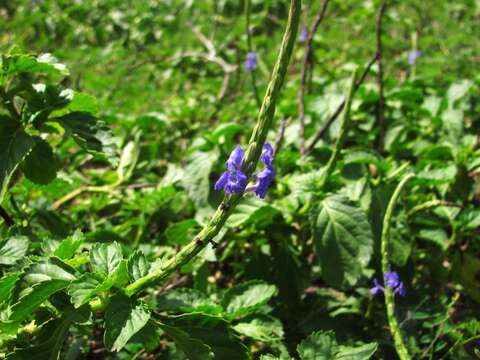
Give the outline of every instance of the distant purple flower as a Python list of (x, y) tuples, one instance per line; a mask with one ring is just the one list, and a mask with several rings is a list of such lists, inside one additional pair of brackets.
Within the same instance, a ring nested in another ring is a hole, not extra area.
[(255, 181), (255, 183), (247, 188), (247, 191), (253, 192), (258, 196), (263, 199), (266, 195), (269, 187), (271, 183), (275, 177), (275, 171), (273, 168), (272, 164), (274, 156), (274, 151), (270, 143), (266, 142), (263, 147), (262, 152), (260, 159), (265, 165), (264, 169), (260, 172), (252, 177)]
[(384, 278), (386, 286), (388, 286), (392, 288), (396, 288), (399, 284), (399, 274), (393, 271), (389, 271), (384, 273)]
[[(406, 289), (403, 282), (400, 281), (398, 273), (394, 271), (389, 271), (384, 273), (384, 281), (386, 286), (393, 289), (394, 293), (399, 295), (403, 297), (406, 295)], [(370, 289), (371, 294), (374, 296), (384, 291), (384, 289), (375, 277), (374, 280), (374, 287)]]
[(247, 72), (251, 72), (256, 69), (257, 63), (257, 57), (256, 52), (255, 52), (251, 51), (253, 52), (248, 52), (247, 55), (244, 65), (245, 69)]
[(308, 28), (305, 26), (304, 26), (301, 31), (299, 37), (299, 42), (301, 43), (305, 43), (307, 41), (308, 35)]
[(408, 62), (410, 65), (414, 65), (415, 64), (417, 59), (422, 55), (422, 52), (418, 50), (413, 50), (415, 51), (410, 51), (408, 55)]
[(244, 189), (248, 179), (247, 177), (240, 169), (241, 164), (243, 156), (243, 152), (242, 148), (238, 145), (232, 152), (229, 157), (226, 163), (227, 167), (227, 171), (224, 172), (215, 184), (214, 187), (215, 190), (219, 190), (223, 188), (227, 194), (238, 193), (242, 192)]
[(374, 296), (384, 291), (384, 289), (380, 284), (376, 278), (374, 278), (374, 287), (370, 289), (371, 294)]
[(254, 27), (253, 26), (249, 26), (247, 32), (248, 30), (248, 32), (251, 36), (254, 32)]

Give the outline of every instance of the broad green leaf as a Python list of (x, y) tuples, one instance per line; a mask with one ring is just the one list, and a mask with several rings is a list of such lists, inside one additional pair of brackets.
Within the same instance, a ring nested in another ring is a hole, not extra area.
[(141, 250), (137, 250), (131, 254), (127, 261), (128, 274), (131, 282), (135, 281), (144, 276), (147, 275), (150, 268), (150, 264), (148, 260)]
[(277, 293), (277, 289), (275, 286), (259, 280), (246, 282), (241, 284), (227, 290), (224, 295), (221, 303), (225, 313), (229, 318), (233, 318), (245, 315), (255, 311), (265, 304)]
[(311, 214), (312, 233), (315, 243), (315, 250), (320, 263), (324, 280), (333, 287), (351, 286), (355, 284), (362, 275), (362, 271), (369, 261), (373, 251), (373, 237), (370, 224), (368, 222), (366, 213), (359, 206), (355, 205), (342, 196), (335, 195), (327, 198), (313, 207)]
[(464, 79), (460, 81), (452, 84), (451, 84), (448, 90), (447, 94), (447, 98), (449, 103), (449, 107), (451, 107), (455, 106), (455, 103), (466, 95), (473, 84), (471, 80)]
[(32, 287), (30, 292), (23, 296), (12, 306), (9, 320), (16, 321), (21, 321), (25, 319), (30, 315), (44, 302), (49, 299), (49, 297), (68, 286), (69, 282), (64, 280), (48, 280), (37, 284)]
[(159, 311), (191, 312), (199, 312), (211, 314), (220, 314), (222, 310), (220, 306), (216, 304), (213, 300), (209, 298), (203, 293), (197, 290), (189, 288), (182, 288), (180, 289), (174, 289), (157, 298), (156, 306)]
[(0, 306), (4, 303), (9, 301), (9, 299), (17, 283), (20, 278), (21, 274), (20, 272), (14, 272), (6, 275), (2, 278), (0, 280)]
[(71, 297), (71, 300), (75, 308), (79, 308), (81, 306), (85, 304), (99, 292), (101, 291), (108, 290), (103, 288), (101, 283), (90, 274), (86, 273), (79, 278), (71, 283), (68, 288), (68, 293)]
[(53, 320), (46, 324), (42, 330), (42, 338), (46, 338), (46, 340), (38, 345), (33, 346), (26, 348), (19, 348), (8, 354), (6, 359), (11, 360), (56, 360), (60, 359), (60, 354), (71, 324), (70, 319), (65, 319), (63, 320)]
[(243, 320), (237, 324), (232, 328), (240, 334), (248, 337), (258, 341), (267, 342), (277, 342), (282, 340), (284, 334), (282, 324), (279, 320), (271, 316), (267, 315), (258, 314)]
[(335, 360), (366, 360), (370, 359), (377, 350), (378, 344), (376, 343), (369, 343), (357, 347), (339, 346), (336, 353)]
[(273, 222), (274, 218), (281, 215), (281, 212), (276, 208), (253, 196), (245, 197), (235, 209), (233, 213), (227, 221), (227, 226), (233, 228), (250, 224), (254, 224), (260, 228), (268, 226)]
[(443, 168), (440, 168), (428, 170), (423, 170), (417, 174), (416, 179), (426, 182), (433, 185), (446, 183), (454, 181), (455, 177), (457, 173), (457, 169), (455, 165), (451, 164)]
[(191, 313), (177, 316), (172, 316), (165, 318), (159, 326), (169, 335), (167, 329), (163, 325), (171, 326), (188, 334), (189, 338), (199, 341), (200, 343), (208, 345), (213, 353), (215, 359), (223, 359), (236, 360), (251, 359), (247, 349), (232, 332), (227, 321), (222, 318), (217, 316), (198, 313)]
[(60, 166), (59, 160), (48, 143), (43, 140), (36, 138), (35, 140), (36, 144), (32, 151), (27, 155), (22, 164), (22, 170), (27, 178), (33, 182), (44, 185), (47, 184), (56, 178), (57, 172)]
[(335, 335), (333, 331), (322, 332), (318, 331), (311, 334), (298, 345), (297, 350), (301, 360), (330, 360), (335, 359), (335, 349), (337, 345)]
[(197, 221), (193, 219), (188, 219), (171, 225), (165, 230), (165, 235), (169, 244), (174, 245), (184, 245), (188, 243), (192, 239), (195, 234), (195, 232), (199, 229), (199, 225)]
[(3, 64), (3, 69), (8, 76), (16, 75), (20, 73), (41, 73), (53, 75), (68, 75), (69, 73), (67, 68), (63, 64), (59, 63), (57, 59), (49, 53), (46, 53), (36, 57), (32, 55), (24, 54), (7, 55), (4, 59)]
[(213, 151), (209, 152), (203, 152), (195, 152), (190, 158), (185, 170), (185, 173), (182, 182), (183, 187), (185, 188), (190, 199), (193, 201), (197, 208), (204, 208), (208, 206), (208, 199), (211, 187), (209, 178), (212, 167), (217, 160), (218, 156), (218, 153)]
[(131, 176), (134, 170), (137, 163), (140, 152), (139, 144), (135, 141), (131, 141), (123, 148), (119, 163), (117, 170), (117, 174), (120, 182), (128, 180)]
[(12, 265), (25, 256), (28, 250), (30, 242), (28, 238), (24, 236), (18, 236), (16, 237), (12, 237), (1, 243), (0, 244), (0, 265)]
[(72, 258), (75, 253), (80, 246), (84, 242), (85, 238), (81, 231), (77, 230), (73, 235), (61, 241), (57, 248), (55, 250), (53, 254), (61, 259), (66, 260)]
[(134, 334), (141, 330), (147, 323), (150, 318), (150, 314), (144, 306), (133, 303), (131, 299), (123, 295), (117, 295), (112, 298), (106, 309), (105, 316), (105, 325), (104, 342), (107, 348), (112, 351), (120, 351)]
[(67, 130), (71, 133), (75, 141), (83, 148), (91, 153), (104, 155), (113, 166), (116, 166), (118, 162), (118, 156), (116, 150), (116, 143), (111, 131), (104, 123), (88, 112), (72, 112), (62, 116), (49, 119), (52, 121), (57, 121)]
[(34, 139), (24, 131), (21, 123), (1, 114), (0, 117), (0, 149), (2, 149), (0, 152), (0, 204), (6, 191), (7, 185), (11, 175), (18, 165), (25, 157), (35, 145)]
[(60, 280), (71, 281), (75, 279), (75, 275), (74, 274), (75, 270), (68, 265), (63, 262), (58, 258), (52, 257), (52, 258), (35, 263), (31, 265), (26, 269), (24, 279), (28, 284), (32, 285), (40, 282), (52, 280)]
[(90, 252), (90, 261), (94, 271), (100, 274), (105, 277), (111, 276), (115, 271), (120, 264), (123, 259), (122, 250), (121, 246), (116, 242), (108, 244), (94, 244)]

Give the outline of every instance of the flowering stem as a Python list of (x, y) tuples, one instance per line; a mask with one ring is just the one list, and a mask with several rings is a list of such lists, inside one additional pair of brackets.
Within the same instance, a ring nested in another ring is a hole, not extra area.
[[(250, 27), (251, 2), (251, 0), (246, 0), (245, 3), (245, 21), (246, 25), (247, 43), (247, 48), (249, 53), (254, 51), (253, 48), (252, 37)], [(251, 81), (255, 99), (258, 107), (260, 108), (261, 107), (261, 103), (256, 84), (256, 75), (254, 70), (253, 69), (250, 73)]]
[(318, 187), (322, 189), (333, 172), (335, 168), (337, 162), (340, 155), (340, 152), (344, 143), (348, 129), (350, 121), (350, 116), (352, 101), (355, 90), (356, 79), (357, 75), (358, 67), (355, 67), (352, 74), (346, 98), (342, 121), (337, 139), (335, 145), (333, 152), (325, 168), (319, 183)]
[[(243, 171), (249, 178), (255, 169), (263, 147), (268, 131), (271, 126), (275, 110), (276, 103), (287, 69), (292, 52), (298, 27), (301, 4), (301, 0), (291, 0), (288, 20), (278, 57), (258, 115), (257, 123), (254, 129), (247, 148), (242, 165)], [(219, 232), (243, 195), (244, 192), (226, 196), (209, 221), (192, 241), (171, 258), (159, 269), (151, 272), (145, 276), (140, 278), (126, 287), (125, 292), (128, 296), (132, 296), (152, 284), (163, 280), (187, 263), (201, 251)]]
[[(396, 203), (403, 188), (409, 180), (413, 178), (414, 174), (409, 173), (399, 183), (392, 196), (387, 207), (383, 222), (381, 241), (382, 273), (384, 274), (389, 271), (388, 251), (388, 247), (390, 227), (390, 222), (394, 209)], [(390, 331), (394, 340), (395, 347), (398, 355), (401, 360), (409, 360), (411, 359), (400, 332), (399, 326), (395, 316), (395, 311), (394, 294), (392, 288), (384, 284), (385, 303)]]

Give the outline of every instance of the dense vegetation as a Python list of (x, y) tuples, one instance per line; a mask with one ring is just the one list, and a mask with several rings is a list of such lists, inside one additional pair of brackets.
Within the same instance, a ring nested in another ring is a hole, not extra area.
[(13, 0), (0, 5), (0, 358), (15, 359), (346, 359), (470, 359), (480, 357), (480, 245), (477, 237), (480, 231), (480, 41), (480, 2), (473, 0), (382, 0), (283, 1), (279, 0), (208, 1), (170, 0)]

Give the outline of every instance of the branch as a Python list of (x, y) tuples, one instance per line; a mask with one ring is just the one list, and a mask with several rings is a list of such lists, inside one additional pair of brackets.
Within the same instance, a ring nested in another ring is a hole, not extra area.
[(276, 139), (274, 146), (274, 154), (277, 154), (280, 149), (283, 142), (285, 130), (290, 118), (286, 117), (285, 116), (282, 120), (279, 132)]
[[(249, 178), (255, 169), (265, 140), (273, 119), (276, 104), (292, 53), (298, 26), (301, 7), (301, 0), (291, 0), (288, 20), (278, 57), (258, 115), (257, 122), (249, 142), (242, 165), (243, 171)], [(133, 295), (156, 282), (164, 280), (198, 254), (219, 232), (242, 197), (243, 193), (225, 196), (222, 202), (204, 228), (195, 236), (193, 240), (165, 263), (161, 268), (150, 273), (127, 286), (124, 292), (129, 296)]]
[(382, 59), (383, 55), (382, 36), (382, 23), (383, 17), (385, 13), (386, 7), (386, 0), (384, 0), (381, 5), (378, 12), (376, 22), (376, 49), (378, 64), (377, 81), (379, 93), (379, 97), (377, 111), (377, 125), (379, 129), (379, 136), (377, 140), (377, 149), (379, 152), (383, 152), (384, 145), (385, 127), (385, 99), (384, 95), (383, 72), (383, 63)]
[[(305, 137), (304, 133), (305, 121), (305, 111), (304, 106), (305, 88), (307, 79), (308, 65), (312, 62), (313, 44), (313, 38), (320, 24), (324, 18), (329, 0), (324, 0), (319, 12), (316, 17), (311, 28), (308, 33), (301, 71), (301, 79), (300, 86), (298, 94), (298, 107), (300, 127), (299, 129), (300, 147), (300, 155), (303, 156), (305, 152)], [(313, 72), (313, 67), (311, 67), (311, 72)]]
[[(306, 149), (303, 157), (306, 157), (314, 148), (318, 142), (324, 135), (333, 123), (341, 113), (345, 105), (345, 99), (341, 103), (327, 121), (323, 127), (317, 132), (314, 138), (310, 144)], [(375, 55), (370, 61), (365, 68), (359, 80), (355, 83), (355, 87), (354, 91), (358, 90), (358, 89), (364, 81), (368, 73), (373, 65), (377, 59), (377, 55)]]

